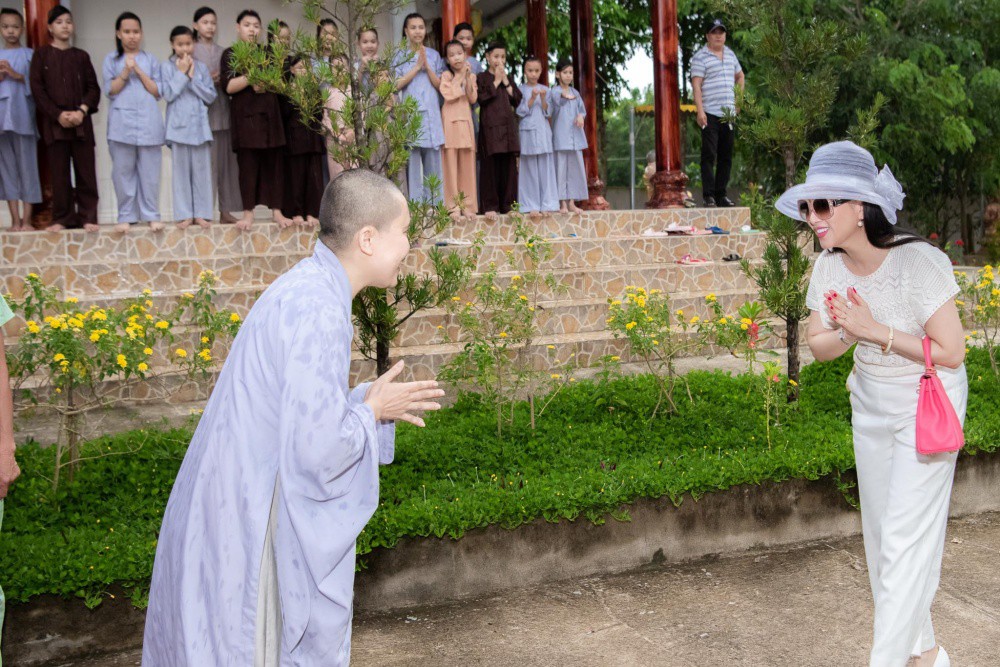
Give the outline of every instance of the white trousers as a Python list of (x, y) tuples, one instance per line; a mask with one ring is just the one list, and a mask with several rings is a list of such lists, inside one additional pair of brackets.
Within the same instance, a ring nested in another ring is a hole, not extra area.
[[(873, 644), (870, 656), (870, 667), (904, 667), (910, 658), (936, 646), (930, 611), (939, 582), (949, 506), (957, 453), (921, 457), (915, 450), (915, 418), (920, 374), (897, 377), (876, 376), (856, 367), (848, 379), (853, 413), (854, 446), (859, 484), (865, 552), (875, 607)], [(939, 367), (939, 376), (960, 419), (964, 422), (968, 391), (964, 365), (956, 371)]]
[(255, 637), (255, 652), (254, 667), (278, 667), (281, 659), (282, 637), (282, 616), (280, 602), (276, 562), (273, 541), (277, 526), (277, 503), (280, 493), (280, 480), (276, 479), (265, 537), (259, 578)]

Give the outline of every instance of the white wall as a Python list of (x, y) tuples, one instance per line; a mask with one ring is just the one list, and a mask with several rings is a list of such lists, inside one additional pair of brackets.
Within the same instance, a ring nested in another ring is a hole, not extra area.
[[(103, 91), (104, 83), (101, 79), (101, 67), (104, 57), (115, 48), (114, 37), (114, 21), (122, 11), (132, 11), (142, 19), (144, 31), (143, 48), (162, 61), (170, 56), (169, 34), (176, 25), (190, 25), (195, 10), (202, 5), (212, 6), (219, 18), (218, 43), (227, 47), (235, 38), (235, 17), (245, 8), (255, 8), (265, 24), (276, 18), (284, 20), (294, 29), (315, 30), (314, 25), (303, 22), (300, 5), (287, 4), (281, 0), (62, 0), (73, 11), (76, 27), (76, 46), (89, 53)], [(111, 166), (106, 137), (108, 99), (102, 94), (99, 112), (93, 117), (96, 139), (97, 169), (100, 196), (99, 217), (102, 223), (115, 222), (117, 209), (111, 177)], [(170, 150), (164, 146), (160, 193), (160, 209), (163, 221), (173, 220), (171, 189), (171, 169)], [(386, 16), (376, 24), (383, 41), (400, 34), (394, 30), (393, 16)], [(9, 226), (9, 216), (5, 205), (0, 213), (0, 224)], [(12, 6), (21, 11), (23, 3), (0, 0), (0, 6)]]

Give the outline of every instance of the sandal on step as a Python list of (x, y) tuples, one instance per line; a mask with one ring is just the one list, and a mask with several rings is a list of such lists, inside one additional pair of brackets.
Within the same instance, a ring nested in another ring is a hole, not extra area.
[(700, 265), (705, 264), (712, 263), (712, 261), (707, 259), (701, 258), (696, 258), (689, 254), (685, 254), (681, 259), (677, 260), (677, 263), (683, 265)]

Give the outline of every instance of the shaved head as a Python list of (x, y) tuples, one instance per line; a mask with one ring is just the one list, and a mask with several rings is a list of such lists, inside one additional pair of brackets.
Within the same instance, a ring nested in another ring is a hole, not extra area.
[(320, 237), (332, 250), (339, 250), (347, 246), (362, 227), (371, 226), (380, 230), (406, 212), (408, 206), (406, 198), (392, 181), (367, 169), (353, 169), (342, 172), (327, 185), (323, 195), (319, 213)]

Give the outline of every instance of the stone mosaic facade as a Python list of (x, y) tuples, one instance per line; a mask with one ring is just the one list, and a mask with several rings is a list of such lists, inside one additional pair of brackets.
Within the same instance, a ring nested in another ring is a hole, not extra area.
[[(531, 352), (533, 363), (542, 369), (552, 362), (549, 345), (556, 345), (559, 356), (575, 353), (577, 365), (592, 366), (605, 354), (623, 355), (623, 345), (605, 330), (608, 297), (619, 297), (627, 284), (670, 292), (675, 306), (703, 316), (705, 294), (715, 293), (727, 309), (754, 297), (754, 289), (736, 263), (721, 262), (722, 256), (735, 252), (753, 261), (762, 255), (764, 235), (737, 232), (750, 219), (747, 208), (653, 211), (610, 211), (548, 216), (527, 222), (552, 244), (553, 256), (542, 268), (553, 273), (566, 290), (558, 294), (543, 293), (539, 309), (540, 336)], [(7, 233), (0, 235), (0, 283), (6, 292), (21, 296), (25, 274), (34, 272), (84, 303), (111, 303), (150, 288), (157, 308), (171, 308), (183, 292), (192, 290), (201, 271), (209, 268), (218, 275), (219, 305), (246, 314), (255, 299), (274, 279), (312, 251), (315, 230), (279, 229), (274, 223), (258, 221), (248, 233), (222, 225), (154, 233), (142, 225), (123, 235), (115, 232)], [(433, 309), (415, 315), (402, 328), (394, 356), (406, 359), (413, 377), (427, 378), (459, 348), (457, 343), (443, 343), (442, 330), (455, 337), (459, 331), (444, 310)], [(482, 218), (447, 229), (444, 237), (471, 240), (481, 233), (487, 245), (480, 264), (503, 261), (513, 242), (513, 226), (507, 218), (493, 223)], [(736, 232), (731, 235), (644, 237), (644, 230), (663, 230), (669, 225), (715, 225)], [(427, 252), (436, 238), (413, 250), (405, 262), (408, 271), (427, 272), (432, 267)], [(194, 389), (187, 383), (170, 383), (162, 389), (175, 400), (204, 395), (204, 388)], [(374, 365), (355, 352), (354, 374), (359, 381), (372, 378)], [(675, 261), (687, 253), (716, 261), (703, 266), (680, 266)], [(8, 324), (7, 335), (15, 338), (22, 324)], [(448, 246), (442, 251), (469, 252), (463, 246)], [(179, 330), (179, 342), (187, 335)], [(506, 281), (513, 273), (501, 274)]]

